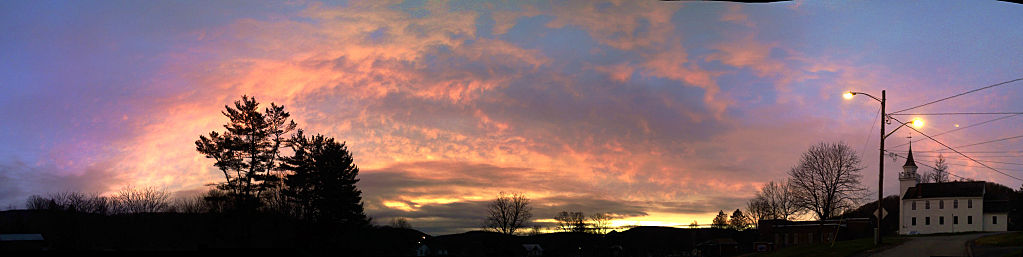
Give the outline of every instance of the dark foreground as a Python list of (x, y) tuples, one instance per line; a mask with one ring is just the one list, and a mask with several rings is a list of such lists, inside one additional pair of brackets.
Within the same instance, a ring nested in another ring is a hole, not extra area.
[[(283, 217), (262, 215), (155, 213), (126, 215), (102, 215), (53, 211), (32, 211), (19, 210), (0, 212), (0, 234), (40, 234), (46, 239), (41, 242), (3, 242), (0, 246), (0, 256), (29, 255), (78, 255), (82, 252), (110, 256), (183, 256), (338, 256), (406, 256), (429, 255), (466, 256), (528, 256), (540, 253), (544, 256), (687, 256), (697, 252), (707, 256), (733, 255), (752, 251), (752, 243), (756, 237), (755, 230), (739, 231), (720, 229), (685, 229), (658, 227), (638, 227), (626, 231), (600, 235), (584, 233), (557, 233), (528, 236), (514, 236), (488, 232), (473, 232), (433, 237), (416, 230), (386, 227), (331, 228), (316, 224), (309, 224)], [(531, 252), (525, 245), (540, 246)]]

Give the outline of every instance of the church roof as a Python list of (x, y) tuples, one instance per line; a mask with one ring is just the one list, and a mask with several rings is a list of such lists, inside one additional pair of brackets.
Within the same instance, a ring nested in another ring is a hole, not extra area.
[(908, 156), (907, 154), (906, 163), (902, 166), (907, 167), (917, 167), (917, 165), (915, 163), (912, 152), (912, 147), (910, 143), (909, 149)]
[(902, 199), (940, 198), (943, 197), (980, 197), (984, 196), (985, 188), (985, 182), (981, 181), (972, 181), (970, 182), (958, 182), (936, 183), (920, 183), (913, 187), (908, 188)]

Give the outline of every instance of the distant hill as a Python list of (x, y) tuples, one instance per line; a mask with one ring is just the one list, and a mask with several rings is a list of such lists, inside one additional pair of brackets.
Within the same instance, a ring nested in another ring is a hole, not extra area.
[(715, 239), (726, 238), (738, 242), (740, 247), (749, 251), (757, 236), (756, 230), (736, 231), (732, 230), (704, 228), (700, 229), (686, 229), (666, 227), (636, 227), (622, 232), (613, 232), (603, 235), (575, 232), (565, 232), (526, 236), (513, 236), (490, 232), (475, 231), (458, 234), (433, 237), (426, 241), (427, 247), (434, 251), (441, 250), (452, 256), (525, 256), (524, 244), (536, 244), (542, 246), (544, 256), (676, 256), (690, 253), (698, 244)]

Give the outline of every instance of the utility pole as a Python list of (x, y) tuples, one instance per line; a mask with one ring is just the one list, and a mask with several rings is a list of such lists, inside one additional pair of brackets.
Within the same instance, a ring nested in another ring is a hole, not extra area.
[(880, 131), (879, 167), (878, 187), (877, 222), (877, 226), (875, 230), (875, 246), (879, 246), (881, 243), (881, 232), (883, 216), (883, 209), (882, 204), (884, 195), (883, 194), (884, 161), (884, 143), (886, 136), (885, 129), (885, 125), (888, 120), (888, 117), (885, 111), (886, 95), (885, 90), (882, 90), (882, 96), (880, 101), (881, 107), (881, 115), (883, 115), (881, 120)]

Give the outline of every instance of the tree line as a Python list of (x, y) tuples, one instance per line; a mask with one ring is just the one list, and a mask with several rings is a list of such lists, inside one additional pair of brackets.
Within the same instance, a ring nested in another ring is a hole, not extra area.
[(162, 212), (179, 212), (186, 206), (185, 201), (171, 202), (169, 193), (152, 187), (136, 187), (129, 184), (112, 196), (104, 196), (71, 191), (52, 193), (45, 196), (33, 195), (26, 200), (26, 208), (30, 210), (50, 210), (97, 214), (105, 215)]

